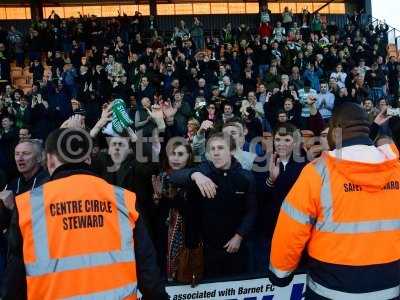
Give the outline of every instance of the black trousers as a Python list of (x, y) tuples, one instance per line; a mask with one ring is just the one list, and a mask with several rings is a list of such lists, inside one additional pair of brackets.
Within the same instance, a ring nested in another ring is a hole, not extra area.
[(218, 278), (242, 275), (247, 271), (246, 266), (247, 252), (243, 244), (242, 245), (237, 253), (227, 253), (224, 248), (220, 248), (205, 246), (204, 251), (205, 279)]

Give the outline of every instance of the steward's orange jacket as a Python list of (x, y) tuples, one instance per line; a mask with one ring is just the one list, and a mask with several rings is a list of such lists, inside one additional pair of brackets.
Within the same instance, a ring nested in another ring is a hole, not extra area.
[(270, 260), (270, 270), (275, 280), (284, 280), (290, 277), (298, 265), (305, 248), (310, 258), (307, 286), (314, 293), (329, 299), (351, 300), (364, 299), (392, 299), (400, 296), (400, 269), (399, 265), (400, 253), (400, 164), (397, 148), (393, 145), (384, 145), (380, 147), (361, 145), (356, 145), (343, 148), (339, 151), (326, 152), (319, 158), (306, 166), (282, 205), (273, 238)]
[(133, 239), (133, 231), (138, 215), (135, 209), (135, 194), (109, 184), (97, 177), (89, 175), (78, 174), (51, 181), (29, 192), (22, 194), (15, 199), (19, 216), (19, 226), (23, 240), (23, 256), (26, 272), (28, 299), (136, 299), (137, 282), (135, 258)]

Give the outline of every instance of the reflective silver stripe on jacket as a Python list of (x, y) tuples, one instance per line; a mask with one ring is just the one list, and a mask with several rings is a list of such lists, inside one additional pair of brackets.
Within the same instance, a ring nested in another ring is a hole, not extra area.
[(43, 187), (37, 187), (31, 194), (30, 200), (32, 211), (31, 211), (33, 231), (33, 238), (36, 261), (33, 263), (26, 263), (25, 265), (27, 276), (38, 276), (56, 272), (88, 268), (103, 265), (107, 265), (116, 263), (131, 262), (135, 261), (132, 232), (132, 228), (129, 223), (129, 213), (125, 203), (123, 189), (115, 186), (115, 194), (118, 204), (119, 231), (121, 236), (121, 250), (116, 251), (93, 253), (91, 254), (65, 257), (57, 259), (50, 258), (49, 251), (49, 245), (47, 232), (45, 206), (44, 202)]
[(361, 221), (355, 222), (334, 222), (332, 216), (333, 204), (330, 175), (324, 158), (320, 157), (316, 162), (315, 167), (322, 179), (321, 193), (320, 195), (323, 214), (324, 219), (317, 222), (316, 227), (319, 231), (326, 232), (331, 232), (347, 234), (360, 233), (367, 233), (385, 231), (400, 230), (400, 219), (394, 220)]
[(363, 293), (348, 293), (335, 290), (327, 288), (319, 284), (312, 280), (312, 279), (309, 275), (307, 278), (307, 285), (311, 290), (319, 295), (329, 299), (338, 300), (383, 300), (394, 299), (400, 295), (400, 286), (393, 287), (388, 289), (371, 292)]
[(123, 299), (129, 296), (133, 295), (137, 293), (137, 285), (135, 284), (128, 284), (128, 285), (118, 288), (101, 292), (97, 292), (95, 293), (66, 298), (63, 299), (65, 300), (100, 300), (119, 299)]
[(284, 278), (289, 276), (294, 270), (288, 271), (286, 271), (280, 270), (274, 267), (273, 267), (270, 263), (269, 268), (275, 275), (276, 276), (279, 278)]
[(281, 208), (283, 210), (292, 218), (298, 222), (302, 224), (309, 224), (314, 225), (316, 222), (316, 218), (305, 214), (294, 207), (287, 201), (285, 200), (282, 205)]

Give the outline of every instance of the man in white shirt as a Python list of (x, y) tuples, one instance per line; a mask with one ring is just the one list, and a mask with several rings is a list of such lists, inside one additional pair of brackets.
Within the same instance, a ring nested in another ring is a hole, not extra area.
[(339, 63), (336, 67), (336, 72), (331, 73), (330, 78), (335, 78), (337, 82), (337, 84), (340, 88), (345, 87), (345, 83), (347, 75), (347, 73), (343, 72), (343, 66), (340, 64)]

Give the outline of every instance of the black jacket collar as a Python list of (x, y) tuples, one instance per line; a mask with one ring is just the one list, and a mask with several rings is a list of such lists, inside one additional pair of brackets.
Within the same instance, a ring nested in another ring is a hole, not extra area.
[(221, 169), (217, 169), (211, 161), (207, 161), (209, 166), (209, 167), (213, 173), (218, 174), (230, 173), (231, 172), (242, 168), (239, 162), (232, 156), (232, 159), (230, 168), (226, 170)]
[(42, 167), (41, 166), (29, 180), (26, 180), (24, 176), (22, 175), (19, 176), (19, 179), (21, 183), (25, 184), (32, 183), (35, 179), (37, 177), (41, 176), (45, 177), (46, 175), (46, 170)]
[(50, 180), (54, 180), (78, 174), (83, 174), (96, 176), (91, 170), (89, 165), (85, 163), (81, 163), (79, 164), (65, 164), (58, 167), (53, 173), (50, 178)]
[(366, 145), (370, 146), (374, 144), (373, 143), (372, 140), (368, 137), (364, 137), (360, 136), (362, 137), (357, 137), (344, 140), (342, 143), (342, 147), (345, 147), (357, 145)]
[(43, 184), (48, 181), (49, 177), (48, 173), (44, 168), (40, 167), (34, 175), (28, 180), (27, 181), (23, 175), (21, 175), (13, 181), (10, 185), (10, 189), (17, 195), (32, 189)]

